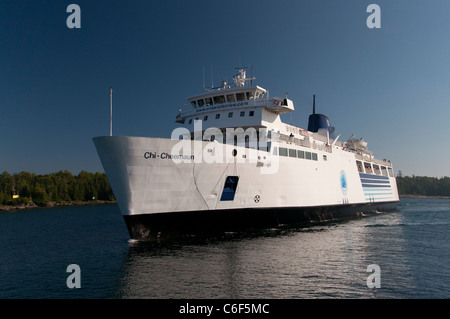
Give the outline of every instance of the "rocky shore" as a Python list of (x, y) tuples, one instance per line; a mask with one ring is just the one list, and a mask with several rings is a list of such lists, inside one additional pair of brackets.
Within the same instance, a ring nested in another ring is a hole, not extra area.
[(15, 205), (17, 206), (4, 206), (0, 205), (0, 211), (13, 211), (29, 209), (43, 208), (47, 208), (63, 206), (72, 206), (93, 205), (114, 204), (118, 203), (116, 201), (94, 200), (90, 201), (73, 201), (51, 202), (47, 202), (40, 204), (42, 205), (37, 205), (34, 203)]

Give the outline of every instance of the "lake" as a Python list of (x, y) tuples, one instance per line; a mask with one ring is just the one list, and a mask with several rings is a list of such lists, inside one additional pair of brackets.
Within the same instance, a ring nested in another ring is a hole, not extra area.
[[(267, 229), (249, 233), (228, 233), (212, 238), (205, 238), (174, 242), (149, 243), (130, 240), (124, 222), (117, 205), (64, 207), (0, 213), (0, 299), (126, 299), (130, 298), (161, 299), (330, 299), (338, 298), (361, 299), (448, 299), (450, 295), (450, 199), (432, 199), (402, 198), (397, 211), (378, 214), (357, 219), (287, 229)], [(69, 283), (78, 283), (81, 288), (68, 288)], [(80, 271), (68, 270), (68, 265), (76, 265)]]

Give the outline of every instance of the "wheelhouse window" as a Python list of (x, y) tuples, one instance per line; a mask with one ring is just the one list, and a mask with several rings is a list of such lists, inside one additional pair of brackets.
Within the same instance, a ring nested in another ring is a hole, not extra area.
[(207, 106), (211, 106), (213, 104), (212, 99), (211, 97), (207, 97), (209, 98), (205, 98), (205, 105)]
[(203, 99), (198, 99), (200, 100), (197, 100), (198, 107), (203, 107), (204, 105), (205, 104)]
[(241, 93), (236, 93), (236, 97), (237, 101), (245, 101), (245, 93), (243, 92)]
[(381, 172), (383, 176), (388, 176), (388, 173), (386, 167), (382, 166), (381, 167)]
[(191, 105), (193, 108), (197, 108), (197, 106), (196, 101), (191, 101)]
[(214, 104), (220, 104), (225, 103), (225, 96), (223, 95), (219, 95), (221, 96), (214, 96)]
[(236, 100), (236, 98), (234, 94), (228, 94), (230, 95), (226, 95), (227, 102), (235, 102)]
[(246, 92), (247, 100), (252, 100), (254, 98), (253, 93), (254, 92), (249, 91), (251, 92)]

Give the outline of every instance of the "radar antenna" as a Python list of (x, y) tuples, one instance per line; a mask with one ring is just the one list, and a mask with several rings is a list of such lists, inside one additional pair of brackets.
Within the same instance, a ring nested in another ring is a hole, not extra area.
[[(253, 76), (249, 78), (246, 77), (246, 69), (249, 67), (239, 67), (235, 69), (237, 69), (239, 73), (237, 75), (233, 76), (234, 84), (238, 87), (243, 87), (245, 86), (245, 82), (254, 80), (255, 79)], [(251, 72), (253, 69), (251, 65), (251, 67)]]

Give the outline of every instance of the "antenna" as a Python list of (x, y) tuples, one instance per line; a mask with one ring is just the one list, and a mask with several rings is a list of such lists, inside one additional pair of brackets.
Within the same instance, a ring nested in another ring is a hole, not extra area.
[(203, 67), (203, 89), (205, 92), (205, 73), (204, 64)]
[(214, 87), (213, 82), (213, 67), (211, 63), (211, 89), (215, 88)]
[(313, 114), (315, 114), (315, 93), (313, 96)]
[(112, 87), (108, 88), (110, 89), (110, 136), (112, 136), (112, 94), (113, 90), (112, 92)]

